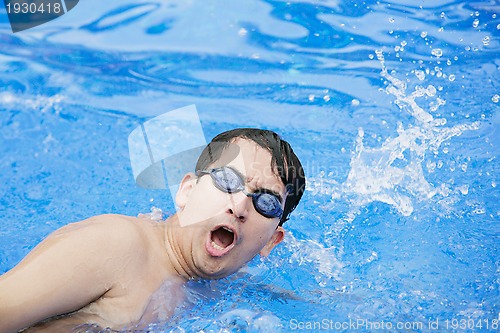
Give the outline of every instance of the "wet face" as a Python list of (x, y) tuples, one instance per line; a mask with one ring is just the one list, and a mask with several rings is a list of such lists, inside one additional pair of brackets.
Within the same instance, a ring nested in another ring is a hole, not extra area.
[[(268, 218), (256, 211), (251, 198), (245, 195), (242, 191), (235, 193), (226, 193), (216, 188), (210, 175), (203, 175), (198, 178), (193, 174), (188, 174), (182, 181), (176, 199), (179, 210), (177, 214), (179, 226), (176, 232), (176, 240), (186, 264), (194, 274), (204, 278), (220, 278), (235, 272), (259, 253), (265, 257), (284, 237), (283, 227), (278, 227), (279, 218)], [(244, 178), (246, 191), (250, 193), (265, 191), (276, 194), (280, 199), (280, 206), (284, 207), (286, 196), (285, 186), (271, 168), (271, 154), (253, 142), (243, 139), (237, 139), (209, 169), (224, 166), (228, 166), (239, 172)]]

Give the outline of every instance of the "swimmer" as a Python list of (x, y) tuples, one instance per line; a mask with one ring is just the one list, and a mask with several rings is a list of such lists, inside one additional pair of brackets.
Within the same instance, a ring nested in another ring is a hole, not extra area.
[(102, 215), (64, 226), (50, 235), (30, 252), (18, 265), (0, 277), (0, 333), (25, 332), (60, 332), (97, 331), (101, 328), (112, 330), (136, 330), (156, 320), (168, 318), (183, 299), (182, 286), (186, 281), (194, 279), (219, 279), (233, 274), (258, 254), (266, 257), (285, 237), (283, 224), (300, 201), (305, 187), (304, 173), (300, 162), (288, 143), (272, 131), (243, 128), (222, 133), (215, 137), (200, 155), (194, 173), (185, 174), (174, 200), (179, 210), (162, 222), (119, 215)]

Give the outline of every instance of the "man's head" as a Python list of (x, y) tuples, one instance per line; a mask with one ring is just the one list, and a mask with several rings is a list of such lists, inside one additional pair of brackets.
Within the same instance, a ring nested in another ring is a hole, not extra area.
[(196, 171), (207, 169), (221, 158), (222, 153), (237, 139), (245, 139), (253, 142), (271, 154), (271, 163), (270, 168), (265, 170), (272, 172), (279, 177), (288, 192), (286, 198), (283, 216), (280, 221), (280, 226), (289, 219), (289, 216), (298, 204), (303, 194), (305, 187), (305, 180), (304, 171), (298, 158), (287, 141), (283, 140), (273, 131), (249, 128), (240, 128), (221, 133), (213, 138), (209, 145), (204, 149), (199, 158), (196, 167)]
[(181, 226), (185, 226), (180, 246), (182, 251), (190, 254), (190, 268), (199, 276), (211, 278), (223, 277), (233, 273), (259, 253), (265, 257), (284, 238), (284, 230), (282, 226), (299, 202), (305, 187), (304, 172), (300, 162), (288, 143), (280, 138), (276, 133), (265, 130), (243, 128), (222, 133), (214, 138), (201, 154), (196, 167), (196, 174), (187, 174), (181, 183), (176, 199), (179, 210), (177, 215)]

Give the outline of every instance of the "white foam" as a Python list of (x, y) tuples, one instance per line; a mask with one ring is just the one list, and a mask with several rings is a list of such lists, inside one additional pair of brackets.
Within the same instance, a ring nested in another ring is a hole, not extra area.
[(155, 221), (159, 222), (164, 220), (165, 216), (164, 212), (161, 209), (154, 206), (151, 207), (151, 212), (149, 213), (140, 213), (138, 214), (138, 218), (140, 218)]
[(57, 114), (59, 111), (59, 104), (64, 100), (64, 96), (57, 94), (51, 96), (47, 96), (39, 95), (27, 97), (21, 94), (17, 95), (10, 92), (4, 92), (0, 94), (0, 105), (4, 105), (8, 108), (12, 108), (12, 105), (21, 105), (28, 108), (44, 113), (49, 110), (54, 109)]
[[(308, 190), (316, 194), (325, 194), (330, 195), (332, 200), (347, 200), (350, 204), (350, 210), (340, 224), (351, 222), (355, 217), (359, 207), (378, 201), (386, 203), (396, 208), (399, 213), (405, 216), (411, 215), (414, 210), (414, 200), (424, 200), (433, 198), (437, 194), (447, 196), (451, 191), (445, 183), (434, 187), (426, 180), (423, 168), (424, 158), (429, 152), (437, 153), (442, 143), (469, 130), (477, 130), (479, 126), (479, 121), (468, 124), (461, 124), (450, 127), (445, 126), (447, 122), (445, 118), (436, 118), (417, 103), (418, 98), (424, 98), (434, 97), (435, 101), (429, 107), (430, 111), (436, 111), (447, 102), (437, 96), (437, 89), (433, 86), (416, 86), (413, 92), (408, 93), (406, 83), (392, 75), (387, 71), (382, 51), (376, 50), (376, 55), (382, 66), (381, 76), (386, 79), (388, 83), (385, 92), (395, 97), (395, 103), (400, 109), (413, 117), (414, 123), (406, 125), (401, 122), (397, 123), (397, 136), (388, 138), (378, 147), (367, 147), (364, 143), (364, 128), (359, 128), (355, 144), (355, 148), (350, 161), (350, 169), (346, 181), (342, 184), (326, 179), (321, 175), (309, 179)], [(436, 167), (435, 162), (425, 161), (428, 171), (433, 172)], [(456, 192), (467, 194), (462, 188), (457, 188)]]

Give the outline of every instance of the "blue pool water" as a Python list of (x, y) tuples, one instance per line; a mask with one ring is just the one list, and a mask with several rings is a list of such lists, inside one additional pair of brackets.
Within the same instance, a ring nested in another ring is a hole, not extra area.
[(69, 13), (44, 25), (13, 35), (4, 10), (0, 10), (0, 274), (10, 269), (49, 233), (68, 223), (103, 213), (141, 214), (159, 206), (167, 215), (175, 211), (167, 191), (141, 189), (135, 186), (128, 155), (127, 136), (137, 126), (148, 119), (181, 106), (196, 104), (207, 139), (233, 127), (252, 126), (274, 129), (292, 144), (307, 170), (308, 186), (304, 199), (287, 225), (287, 240), (267, 259), (256, 258), (237, 275), (218, 281), (190, 283), (186, 288), (190, 298), (170, 321), (151, 326), (153, 332), (275, 332), (331, 330), (349, 332), (497, 332), (500, 309), (500, 223), (498, 160), (500, 137), (500, 6), (497, 1), (410, 0), (362, 1), (333, 0), (275, 1), (107, 1), (83, 0)]

